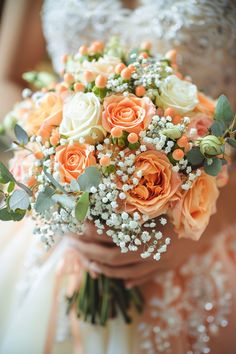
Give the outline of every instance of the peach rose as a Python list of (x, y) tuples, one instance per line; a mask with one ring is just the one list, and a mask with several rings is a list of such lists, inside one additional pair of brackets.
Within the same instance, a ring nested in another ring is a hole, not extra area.
[(212, 214), (216, 213), (216, 203), (219, 193), (216, 182), (215, 178), (203, 172), (193, 183), (192, 188), (185, 192), (176, 204), (171, 210), (170, 216), (176, 232), (180, 238), (189, 238), (193, 240), (198, 240), (201, 236), (209, 223), (210, 218)]
[(198, 93), (198, 100), (199, 102), (195, 109), (195, 110), (206, 114), (209, 115), (213, 116), (213, 115), (215, 111), (216, 102), (211, 98), (207, 96), (202, 93)]
[(126, 200), (127, 204), (127, 211), (133, 211), (137, 209), (142, 213), (149, 216), (151, 219), (167, 212), (170, 201), (174, 200), (176, 191), (179, 187), (181, 182), (178, 174), (172, 171), (171, 165), (165, 154), (154, 150), (151, 150), (144, 152), (137, 156), (135, 163), (136, 172), (142, 170), (142, 176), (137, 186), (131, 190), (127, 192), (127, 196)]
[(61, 97), (54, 93), (46, 94), (46, 97), (41, 100), (37, 106), (35, 105), (31, 112), (29, 114), (28, 118), (26, 122), (26, 129), (29, 134), (33, 134), (42, 136), (45, 140), (49, 138), (53, 129), (54, 128), (59, 126), (61, 122), (62, 118), (62, 102)]
[(35, 158), (33, 154), (28, 151), (24, 150), (19, 150), (14, 153), (14, 157), (9, 161), (9, 169), (11, 173), (12, 173), (16, 180), (22, 183), (27, 184), (27, 182), (30, 178), (31, 177), (29, 171), (34, 166)]
[(109, 96), (104, 99), (104, 109), (102, 119), (102, 125), (109, 133), (113, 127), (118, 127), (127, 132), (133, 132), (138, 133), (146, 128), (151, 122), (152, 118), (155, 114), (156, 110), (154, 105), (150, 99), (146, 97), (138, 98), (134, 95), (131, 94), (127, 96), (119, 95), (113, 95)]
[(188, 115), (191, 120), (190, 123), (188, 126), (188, 134), (189, 134), (191, 129), (196, 129), (196, 136), (193, 137), (201, 137), (205, 136), (208, 132), (208, 130), (213, 123), (213, 118), (204, 113), (200, 112), (196, 112)]
[(70, 183), (72, 179), (76, 179), (84, 172), (85, 168), (96, 164), (96, 160), (93, 152), (89, 151), (89, 145), (83, 144), (74, 143), (73, 145), (69, 145), (61, 146), (56, 149), (55, 161), (57, 161), (60, 165), (59, 169), (60, 173), (61, 180), (64, 182)]

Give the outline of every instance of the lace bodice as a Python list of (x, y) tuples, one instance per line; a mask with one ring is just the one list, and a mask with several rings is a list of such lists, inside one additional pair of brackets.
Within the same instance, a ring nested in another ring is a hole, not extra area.
[(215, 96), (222, 92), (227, 93), (235, 104), (234, 85), (236, 77), (236, 28), (234, 24), (236, 16), (236, 4), (234, 0), (160, 0), (156, 1), (150, 0), (141, 0), (135, 10), (124, 8), (120, 0), (45, 0), (42, 13), (44, 33), (48, 44), (48, 50), (56, 70), (60, 70), (62, 66), (61, 56), (68, 52), (76, 52), (81, 43), (88, 42), (98, 39), (106, 40), (113, 35), (120, 35), (123, 42), (134, 45), (144, 40), (151, 40), (158, 51), (164, 52), (174, 47), (179, 51), (179, 61), (183, 71), (191, 75), (194, 81), (207, 93)]

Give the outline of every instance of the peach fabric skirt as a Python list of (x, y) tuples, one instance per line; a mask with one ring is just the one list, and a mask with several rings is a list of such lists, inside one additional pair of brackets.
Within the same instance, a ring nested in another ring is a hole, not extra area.
[[(230, 226), (217, 238), (215, 244), (202, 253), (191, 255), (186, 263), (176, 270), (165, 272), (158, 276), (142, 288), (146, 299), (146, 305), (144, 313), (133, 321), (132, 325), (125, 325), (121, 318), (109, 321), (108, 325), (104, 328), (80, 322), (72, 316), (67, 317), (65, 300), (66, 278), (60, 284), (60, 288), (55, 296), (55, 285), (58, 265), (66, 252), (71, 245), (66, 237), (62, 239), (50, 254), (45, 258), (45, 251), (36, 237), (32, 235), (32, 221), (27, 220), (19, 223), (8, 223), (0, 224), (1, 235), (0, 240), (0, 354), (76, 354), (81, 353), (81, 345), (83, 354), (157, 354), (161, 353), (180, 354), (199, 354), (203, 353), (222, 354), (236, 354), (236, 226)], [(50, 323), (52, 311), (56, 312), (54, 324)], [(45, 345), (50, 337), (52, 346)]]

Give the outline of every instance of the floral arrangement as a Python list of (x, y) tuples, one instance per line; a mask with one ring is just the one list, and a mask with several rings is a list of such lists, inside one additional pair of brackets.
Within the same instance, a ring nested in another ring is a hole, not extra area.
[[(30, 81), (36, 81), (41, 90), (34, 92), (28, 89), (23, 90), (23, 101), (17, 104), (5, 119), (5, 126), (13, 125), (16, 138), (13, 144), (14, 154), (9, 169), (0, 162), (0, 182), (6, 186), (1, 191), (3, 199), (0, 211), (0, 219), (19, 221), (28, 214), (36, 221), (35, 232), (48, 247), (58, 240), (58, 235), (82, 233), (86, 221), (94, 222), (98, 235), (106, 234), (124, 252), (140, 251), (141, 258), (151, 257), (158, 262), (171, 243), (172, 236), (161, 231), (167, 222), (171, 223), (178, 236), (198, 240), (209, 222), (210, 217), (216, 210), (216, 202), (219, 195), (219, 188), (227, 182), (227, 167), (230, 162), (229, 146), (236, 148), (236, 120), (227, 98), (223, 94), (216, 102), (199, 91), (189, 78), (179, 72), (174, 51), (170, 51), (163, 57), (152, 55), (150, 43), (144, 43), (137, 49), (127, 50), (114, 40), (105, 46), (102, 42), (94, 42), (89, 47), (81, 46), (77, 54), (64, 56), (64, 68), (60, 82), (48, 82), (47, 86), (39, 85), (40, 75), (28, 73), (25, 77)], [(85, 277), (83, 290), (70, 299), (70, 305), (76, 301), (79, 315), (104, 324), (111, 313), (110, 307), (112, 301), (120, 308), (126, 321), (130, 320), (128, 313), (130, 303), (141, 309), (142, 299), (138, 289), (126, 289), (121, 281), (102, 277), (93, 280), (88, 273)], [(85, 297), (95, 299), (96, 306), (86, 304)]]

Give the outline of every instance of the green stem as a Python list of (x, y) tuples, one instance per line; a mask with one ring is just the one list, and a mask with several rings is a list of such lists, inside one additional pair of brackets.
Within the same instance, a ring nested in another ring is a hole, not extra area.
[(100, 321), (100, 323), (103, 327), (106, 323), (108, 318), (109, 313), (110, 297), (110, 279), (104, 276), (103, 276), (99, 279), (101, 279), (103, 289), (102, 298), (101, 316)]

